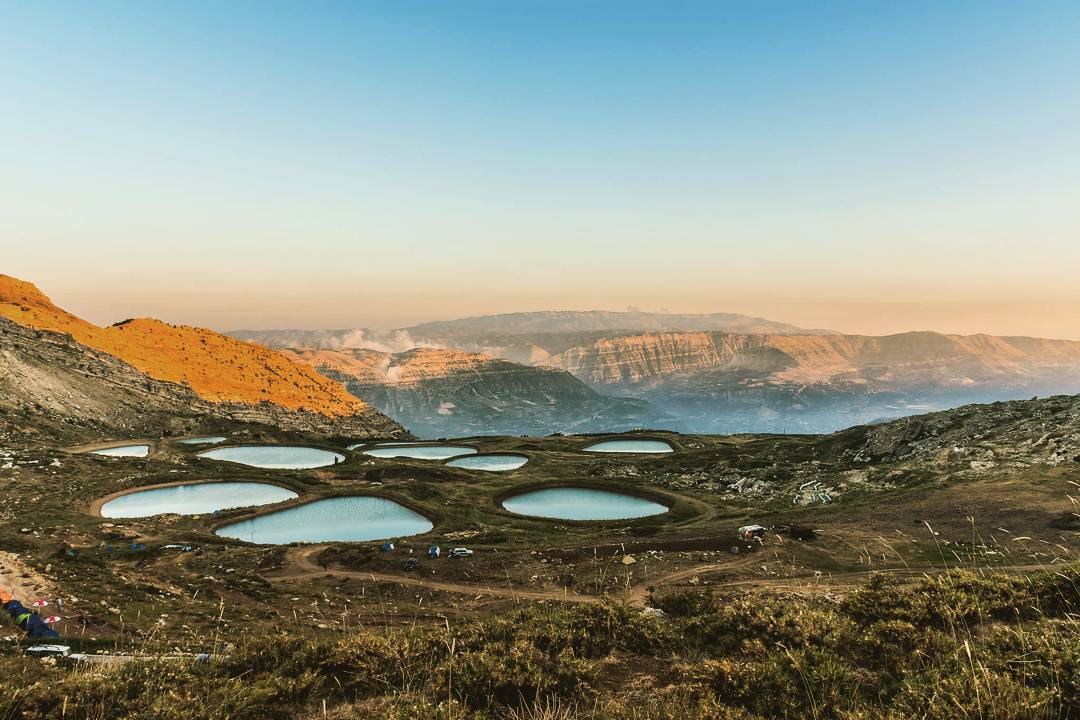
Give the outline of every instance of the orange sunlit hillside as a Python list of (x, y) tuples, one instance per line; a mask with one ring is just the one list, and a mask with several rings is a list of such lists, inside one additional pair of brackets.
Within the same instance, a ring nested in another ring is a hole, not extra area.
[(122, 359), (153, 378), (187, 385), (202, 398), (217, 402), (258, 403), (264, 401), (292, 410), (304, 409), (335, 417), (356, 414), (368, 408), (365, 403), (349, 394), (342, 386), (277, 352), (205, 329), (170, 325), (154, 319), (136, 319), (105, 328), (93, 325), (57, 307), (33, 284), (0, 274), (0, 315), (25, 326), (70, 334), (78, 342)]

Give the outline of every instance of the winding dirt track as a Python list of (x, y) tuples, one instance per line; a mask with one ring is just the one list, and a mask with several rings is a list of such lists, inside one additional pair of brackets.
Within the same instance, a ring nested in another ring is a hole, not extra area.
[[(566, 589), (530, 590), (496, 586), (453, 583), (425, 579), (421, 577), (332, 568), (323, 569), (311, 559), (327, 546), (316, 545), (290, 549), (285, 556), (287, 570), (267, 578), (276, 582), (317, 577), (346, 577), (418, 587), (444, 592), (521, 600), (559, 601), (573, 603), (598, 603), (607, 598), (625, 601), (633, 605), (645, 606), (650, 589), (674, 584), (718, 570), (729, 570), (752, 562), (751, 558), (736, 564), (721, 566), (697, 566), (659, 575), (632, 587), (629, 591), (608, 596), (583, 595)], [(927, 568), (898, 568), (853, 571), (823, 575), (818, 583), (813, 576), (798, 578), (752, 578), (710, 583), (709, 588), (732, 588), (737, 587), (765, 589), (772, 591), (847, 590), (872, 574), (881, 572), (912, 577), (941, 573), (943, 569)], [(997, 567), (994, 571), (1028, 572), (1050, 569), (1043, 565), (1013, 565)]]
[(594, 603), (602, 601), (602, 597), (582, 595), (568, 590), (563, 591), (525, 590), (506, 587), (450, 583), (430, 580), (415, 576), (408, 576), (341, 569), (324, 569), (312, 561), (312, 557), (326, 547), (316, 545), (290, 549), (286, 555), (286, 563), (292, 567), (283, 573), (268, 577), (271, 581), (280, 581), (319, 577), (347, 577), (412, 586), (453, 593), (516, 599), (539, 600), (557, 600), (575, 603)]

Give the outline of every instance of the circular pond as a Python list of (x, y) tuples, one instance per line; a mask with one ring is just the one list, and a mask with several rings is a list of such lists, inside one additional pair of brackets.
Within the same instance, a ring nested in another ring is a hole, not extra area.
[(138, 444), (140, 445), (130, 445), (107, 448), (91, 451), (91, 454), (113, 457), (145, 457), (149, 455), (150, 447), (147, 445)]
[(606, 520), (631, 519), (661, 514), (667, 512), (669, 508), (655, 501), (611, 491), (576, 487), (556, 487), (525, 492), (506, 499), (502, 504), (507, 511), (520, 515), (543, 518), (569, 520)]
[(181, 444), (195, 445), (202, 444), (217, 444), (223, 442), (227, 439), (225, 436), (201, 436), (199, 437), (194, 437), (182, 439), (178, 441)]
[(298, 497), (297, 492), (268, 483), (248, 482), (212, 482), (186, 484), (142, 490), (122, 495), (104, 503), (99, 511), (102, 516), (108, 518), (132, 518), (166, 514), (193, 515), (210, 513), (225, 509), (262, 505), (280, 502)]
[(586, 452), (609, 453), (632, 453), (655, 454), (670, 453), (674, 450), (668, 443), (660, 440), (636, 439), (619, 439), (600, 442), (583, 448)]
[(502, 455), (481, 455), (462, 457), (450, 461), (446, 465), (460, 468), (493, 472), (510, 471), (521, 467), (528, 462), (528, 458), (521, 455), (506, 454)]
[(227, 525), (215, 531), (218, 535), (259, 544), (286, 544), (296, 542), (335, 542), (366, 541), (396, 538), (429, 532), (434, 526), (427, 518), (389, 499), (372, 496), (347, 496), (322, 499)]
[(402, 457), (406, 458), (430, 460), (442, 460), (459, 456), (477, 454), (477, 449), (465, 446), (443, 445), (406, 445), (404, 446), (382, 446), (363, 451), (364, 455), (381, 458), (397, 458)]
[(199, 453), (199, 457), (226, 461), (255, 467), (271, 469), (305, 469), (322, 467), (335, 464), (345, 459), (343, 455), (325, 450), (307, 447), (272, 445), (251, 445), (220, 448)]

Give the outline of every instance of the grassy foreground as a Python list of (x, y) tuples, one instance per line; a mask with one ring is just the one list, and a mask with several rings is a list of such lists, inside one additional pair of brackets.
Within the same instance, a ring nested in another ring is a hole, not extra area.
[[(341, 632), (306, 626), (207, 640), (220, 654), (215, 662), (197, 665), (174, 661), (132, 663), (112, 669), (70, 670), (9, 653), (0, 658), (0, 718), (272, 719), (277, 718), (740, 718), (1080, 718), (1080, 565), (1074, 564), (1025, 575), (955, 571), (908, 581), (881, 574), (845, 597), (792, 594), (720, 598), (703, 591), (681, 592), (651, 599), (667, 616), (656, 617), (627, 606), (536, 603), (503, 616), (431, 626)], [(167, 638), (148, 639), (146, 650), (171, 650)]]

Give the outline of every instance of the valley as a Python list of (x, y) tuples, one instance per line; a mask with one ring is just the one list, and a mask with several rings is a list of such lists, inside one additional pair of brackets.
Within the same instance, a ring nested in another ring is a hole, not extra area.
[[(360, 716), (501, 718), (512, 712), (541, 712), (553, 694), (601, 719), (648, 708), (647, 717), (797, 715), (815, 707), (798, 691), (742, 696), (724, 681), (733, 666), (761, 687), (786, 687), (802, 673), (776, 648), (825, 624), (822, 661), (844, 674), (890, 667), (894, 645), (882, 657), (861, 655), (891, 637), (881, 624), (917, 621), (930, 665), (961, 678), (967, 666), (951, 664), (963, 641), (937, 633), (920, 598), (934, 596), (982, 630), (967, 640), (996, 671), (995, 688), (1004, 694), (1021, 692), (1007, 655), (983, 637), (987, 632), (1039, 633), (1057, 663), (1072, 663), (1080, 546), (1080, 395), (978, 404), (818, 434), (698, 433), (662, 429), (657, 400), (600, 395), (595, 388), (614, 385), (629, 393), (709, 369), (754, 378), (809, 383), (850, 376), (853, 361), (884, 359), (913, 377), (1015, 377), (1035, 350), (1016, 341), (1007, 364), (958, 360), (954, 348), (925, 363), (926, 346), (902, 349), (844, 336), (623, 335), (546, 356), (546, 364), (527, 365), (476, 352), (449, 349), (267, 348), (180, 327), (161, 342), (80, 326), (36, 297), (31, 314), (25, 288), (0, 317), (0, 585), (61, 609), (49, 622), (75, 656), (39, 664), (18, 653), (0, 657), (0, 710), (14, 717), (108, 717), (104, 703), (141, 713), (146, 685), (189, 700), (155, 707), (155, 717), (287, 718), (301, 715)], [(834, 697), (827, 706), (871, 717), (877, 691), (918, 707), (934, 706), (936, 695), (904, 699), (900, 683)], [(228, 383), (201, 384), (169, 373), (189, 360), (197, 367), (237, 367)], [(1055, 680), (1024, 685), (1039, 702), (1073, 708), (1069, 687)], [(1069, 366), (1071, 346), (1040, 350)]]
[(702, 433), (772, 432), (819, 433), (969, 404), (1080, 392), (1080, 342), (1021, 337), (967, 336), (922, 332), (876, 337), (807, 330), (765, 320), (725, 314), (693, 316), (636, 313), (534, 313), (470, 318), (386, 331), (242, 331), (233, 335), (294, 354), (325, 374), (345, 382), (353, 392), (426, 438), (482, 432), (536, 434), (555, 431), (612, 431), (648, 427)]

